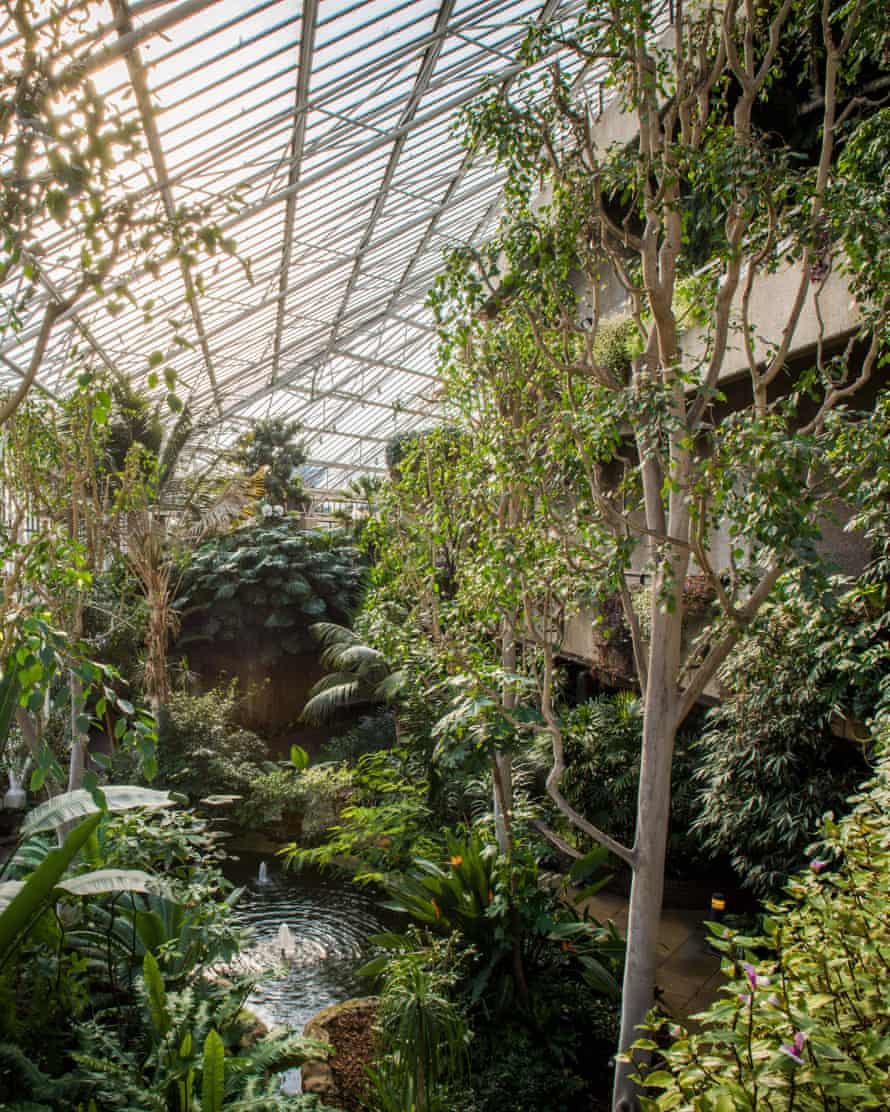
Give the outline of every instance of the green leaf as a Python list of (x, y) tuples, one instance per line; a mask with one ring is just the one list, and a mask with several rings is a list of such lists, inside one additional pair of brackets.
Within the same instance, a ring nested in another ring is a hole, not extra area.
[(576, 884), (582, 883), (589, 878), (591, 874), (603, 866), (608, 858), (608, 851), (602, 846), (597, 846), (588, 853), (574, 862), (569, 872), (569, 880)]
[(306, 750), (297, 744), (293, 744), (290, 749), (290, 762), (293, 767), (299, 771), (305, 770), (309, 764), (309, 756)]
[(14, 715), (20, 692), (15, 661), (8, 661), (6, 669), (0, 681), (0, 749), (6, 746), (9, 731)]
[(58, 224), (63, 225), (67, 222), (70, 209), (70, 200), (67, 191), (58, 189), (48, 189), (46, 195), (46, 201), (48, 210), (51, 216)]
[(390, 960), (389, 955), (379, 955), (361, 966), (356, 972), (358, 976), (365, 977), (372, 977), (377, 976), (384, 972), (388, 965)]
[[(91, 794), (82, 789), (62, 794), (36, 807), (26, 818), (21, 829), (22, 837), (29, 837), (42, 831), (53, 829), (73, 820), (95, 813), (100, 810)], [(107, 810), (114, 812), (137, 808), (153, 809), (172, 806), (174, 802), (169, 793), (130, 785), (113, 785), (103, 788)]]
[(93, 896), (121, 892), (136, 892), (144, 894), (166, 895), (167, 888), (159, 878), (141, 870), (113, 869), (99, 869), (58, 883), (57, 888), (71, 895), (78, 896)]
[(222, 1109), (224, 1097), (225, 1056), (223, 1040), (215, 1029), (211, 1029), (206, 1036), (203, 1049), (202, 1090), (202, 1112), (218, 1112)]
[(159, 1034), (164, 1035), (170, 1026), (170, 1018), (167, 1008), (165, 985), (157, 961), (151, 952), (147, 951), (144, 956), (143, 963), (143, 974), (148, 996), (150, 1013), (155, 1027)]
[(101, 816), (96, 814), (79, 825), (68, 834), (62, 846), (49, 851), (44, 859), (0, 914), (0, 954), (6, 953), (51, 900), (53, 891), (67, 868), (80, 851), (100, 822)]

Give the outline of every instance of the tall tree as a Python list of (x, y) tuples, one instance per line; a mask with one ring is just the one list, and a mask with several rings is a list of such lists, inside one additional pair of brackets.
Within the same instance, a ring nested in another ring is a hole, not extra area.
[[(0, 68), (0, 139), (6, 168), (0, 176), (0, 343), (20, 337), (25, 356), (18, 383), (0, 403), (0, 426), (10, 418), (37, 380), (56, 326), (67, 315), (88, 302), (102, 304), (114, 315), (134, 296), (131, 279), (146, 274), (157, 277), (167, 265), (194, 270), (202, 254), (236, 250), (212, 217), (234, 198), (179, 205), (171, 216), (160, 215), (130, 183), (139, 170), (143, 147), (138, 117), (125, 111), (96, 87), (92, 75), (116, 56), (113, 49), (96, 45), (113, 28), (102, 24), (103, 7), (94, 0), (55, 0), (47, 4), (24, 0), (4, 0), (0, 5), (0, 33), (4, 38)], [(159, 382), (161, 369), (175, 407), (175, 367), (163, 351), (145, 352), (147, 380)], [(138, 306), (145, 318), (151, 316), (154, 301), (147, 297)], [(201, 275), (195, 274), (193, 285), (201, 292)]]
[[(541, 351), (561, 377), (562, 410), (591, 512), (592, 589), (617, 591), (633, 643), (644, 707), (639, 802), (634, 844), (615, 848), (633, 869), (620, 1050), (628, 1051), (652, 1007), (670, 801), (672, 754), (678, 729), (786, 569), (814, 564), (820, 524), (834, 499), (853, 496), (857, 468), (840, 468), (849, 400), (871, 380), (888, 356), (887, 243), (874, 235), (886, 213), (888, 114), (871, 103), (869, 91), (886, 88), (874, 66), (889, 40), (886, 7), (874, 1), (676, 5), (672, 27), (657, 27), (654, 6), (639, 0), (592, 0), (571, 31), (549, 29), (528, 39), (529, 62), (559, 49), (544, 86), (519, 83), (510, 97), (494, 93), (469, 112), (469, 135), (508, 165), (509, 216), (501, 236), (480, 254), (454, 259), (443, 318), (466, 339), (509, 306), (524, 313)], [(715, 598), (714, 618), (688, 652), (683, 645), (684, 590), (691, 567), (706, 577)], [(843, 282), (858, 297), (856, 329), (837, 344), (825, 319), (829, 297), (849, 299)], [(647, 638), (643, 637), (630, 591), (640, 552), (652, 584)], [(630, 343), (603, 345), (609, 293), (631, 323)], [(634, 1108), (633, 1067), (625, 1055), (616, 1070), (614, 1109)], [(615, 98), (604, 121), (582, 75), (597, 74)], [(557, 782), (562, 760), (559, 724), (545, 703)], [(886, 431), (872, 424), (872, 451), (886, 455)], [(799, 106), (788, 123), (777, 109), (783, 96)], [(724, 560), (717, 561), (717, 535), (723, 531), (731, 538)], [(794, 363), (809, 338), (812, 357)], [(585, 832), (611, 842), (582, 822)]]

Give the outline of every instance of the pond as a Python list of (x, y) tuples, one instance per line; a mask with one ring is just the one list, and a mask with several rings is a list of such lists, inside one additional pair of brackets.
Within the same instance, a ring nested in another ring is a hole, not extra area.
[(281, 976), (265, 979), (248, 1002), (249, 1008), (269, 1026), (286, 1024), (300, 1033), (307, 1021), (322, 1008), (372, 991), (372, 982), (356, 973), (370, 953), (369, 936), (394, 927), (394, 915), (381, 907), (379, 895), (359, 888), (341, 877), (309, 870), (287, 871), (280, 862), (244, 854), (226, 864), (227, 876), (245, 889), (235, 909), (236, 920), (254, 933), (254, 948), (241, 956), (249, 969), (278, 965)]

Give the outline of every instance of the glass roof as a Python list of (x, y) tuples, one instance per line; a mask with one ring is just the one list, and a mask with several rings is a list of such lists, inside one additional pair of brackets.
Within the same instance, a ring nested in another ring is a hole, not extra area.
[[(382, 469), (384, 444), (392, 435), (434, 423), (439, 405), (435, 367), (436, 335), (425, 298), (448, 246), (482, 241), (496, 222), (503, 179), (489, 162), (469, 156), (454, 129), (455, 114), (489, 82), (509, 85), (521, 71), (515, 55), (530, 21), (570, 19), (584, 0), (265, 0), (255, 3), (203, 0), (112, 0), (100, 9), (88, 55), (105, 46), (108, 59), (93, 75), (99, 88), (139, 122), (146, 148), (140, 162), (120, 168), (122, 188), (138, 192), (143, 212), (162, 216), (188, 200), (212, 201), (219, 221), (251, 264), (252, 283), (238, 259), (226, 256), (199, 265), (205, 293), (195, 298), (195, 276), (171, 263), (156, 279), (120, 261), (136, 300), (155, 299), (151, 322), (135, 303), (111, 317), (94, 297), (83, 299), (56, 330), (39, 381), (50, 394), (65, 391), (73, 343), (104, 364), (138, 380), (145, 377), (147, 352), (171, 348), (170, 318), (182, 339), (174, 354), (180, 387), (205, 431), (205, 449), (233, 439), (251, 419), (273, 415), (297, 419), (304, 425), (315, 487), (337, 490), (354, 474)], [(40, 319), (37, 300), (19, 332), (0, 343), (0, 374), (12, 384), (29, 359)], [(73, 278), (64, 256), (72, 234), (53, 226), (43, 239), (46, 295), (63, 291)], [(227, 197), (236, 186), (244, 203), (228, 212)], [(16, 49), (9, 38), (0, 50)]]

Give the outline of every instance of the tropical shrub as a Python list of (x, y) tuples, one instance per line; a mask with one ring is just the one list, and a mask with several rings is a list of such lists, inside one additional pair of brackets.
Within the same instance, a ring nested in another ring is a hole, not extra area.
[[(641, 699), (630, 691), (603, 696), (566, 710), (563, 717), (565, 736), (566, 771), (562, 781), (563, 792), (571, 804), (592, 822), (626, 845), (633, 843), (636, 819), (643, 717)], [(693, 760), (687, 735), (681, 733), (676, 744), (668, 851), (668, 868), (675, 873), (683, 873), (698, 856), (697, 847), (689, 832), (694, 816), (692, 778)]]
[(320, 753), (322, 761), (344, 762), (353, 766), (362, 755), (393, 747), (396, 743), (395, 718), (391, 712), (382, 711), (372, 715), (363, 715), (354, 726), (326, 741)]
[(229, 685), (198, 696), (182, 692), (172, 694), (159, 714), (158, 725), (159, 734), (158, 783), (187, 795), (192, 802), (215, 795), (245, 795), (250, 792), (253, 780), (261, 770), (267, 754), (266, 744), (258, 735), (239, 726), (236, 721), (237, 700), (235, 686)]
[(204, 641), (242, 642), (248, 637), (254, 637), (268, 658), (313, 651), (316, 645), (307, 630), (310, 623), (326, 617), (339, 622), (347, 621), (359, 598), (364, 566), (357, 550), (330, 535), (301, 529), (296, 518), (286, 517), (253, 522), (224, 535), (212, 538), (199, 547), (183, 571), (180, 594), (174, 606), (182, 618), (182, 631), (177, 644), (181, 647)]
[(312, 624), (310, 631), (322, 648), (321, 663), (329, 672), (313, 686), (301, 716), (303, 721), (315, 724), (332, 719), (341, 709), (373, 706), (387, 702), (396, 696), (403, 682), (402, 674), (392, 669), (381, 652), (363, 642), (362, 638), (350, 629), (330, 622)]
[(431, 827), (432, 813), (427, 801), (429, 786), (418, 766), (418, 762), (407, 750), (399, 748), (366, 754), (360, 758), (351, 774), (356, 786), (356, 799), (343, 808), (338, 820), (328, 831), (326, 840), (315, 848), (306, 848), (296, 843), (285, 846), (282, 851), (289, 863), (298, 866), (306, 864), (328, 867), (347, 861), (357, 868), (356, 880), (380, 881), (390, 873), (406, 867), (416, 853), (428, 851), (435, 853), (442, 847), (442, 839)]
[[(569, 969), (595, 992), (617, 997), (624, 946), (611, 925), (603, 926), (577, 914), (574, 908), (540, 887), (535, 859), (528, 853), (510, 863), (498, 856), (495, 845), (484, 845), (476, 836), (460, 839), (448, 836), (440, 861), (416, 858), (412, 869), (404, 875), (389, 878), (386, 886), (391, 897), (386, 906), (404, 913), (434, 935), (458, 933), (475, 955), (467, 965), (465, 986), (471, 1005), (481, 1004), (494, 1013), (517, 1004), (528, 1008), (537, 983), (564, 975)], [(594, 853), (601, 865), (606, 851)], [(390, 935), (387, 940), (401, 946), (396, 935)]]
[(447, 944), (399, 952), (388, 961), (382, 986), (378, 1025), (386, 1053), (372, 1073), (372, 1091), (394, 1109), (422, 1112), (451, 1112), (455, 1089), (466, 1074), (468, 1063), (467, 1048), (471, 1037), (466, 1014), (454, 997), (453, 990), (459, 979), (459, 960), (454, 960), (454, 947)]
[(248, 799), (236, 808), (237, 821), (247, 830), (263, 828), (272, 834), (282, 837), (292, 836), (294, 827), (299, 826), (299, 841), (302, 848), (320, 843), (356, 793), (353, 773), (347, 768), (327, 763), (312, 766), (302, 770), (284, 765), (258, 773), (251, 779)]
[[(845, 798), (865, 776), (869, 733), (862, 723), (876, 707), (881, 676), (887, 672), (886, 643), (876, 626), (887, 620), (883, 608), (869, 613), (859, 588), (812, 599), (793, 582), (786, 584), (785, 600), (770, 609), (756, 629), (742, 641), (720, 674), (728, 693), (722, 704), (709, 713), (706, 728), (694, 750), (697, 816), (692, 828), (706, 851), (728, 857), (744, 885), (761, 895), (777, 892), (800, 865), (826, 811), (843, 809)], [(831, 725), (845, 718), (855, 726), (861, 739), (858, 743), (835, 735)]]
[[(785, 902), (770, 906), (759, 937), (737, 937), (723, 928), (714, 942), (726, 955), (723, 968), (730, 978), (722, 999), (701, 1016), (699, 1033), (680, 1032), (645, 1079), (650, 1092), (662, 1092), (643, 1102), (645, 1108), (716, 1112), (732, 1110), (885, 1109), (890, 1099), (890, 982), (887, 975), (890, 950), (890, 857), (885, 823), (890, 805), (890, 758), (884, 755), (873, 778), (850, 802), (853, 810), (838, 821), (825, 819), (823, 841), (815, 846), (809, 866), (789, 883)], [(641, 1048), (657, 1050), (656, 1042), (646, 1041)], [(890, 736), (886, 722), (882, 731), (885, 745)]]
[[(532, 857), (525, 857), (512, 866), (473, 836), (464, 840), (448, 839), (444, 862), (417, 860), (408, 875), (389, 881), (390, 907), (410, 915), (415, 924), (403, 934), (388, 933), (375, 939), (387, 951), (365, 966), (365, 973), (385, 971), (384, 1000), (392, 972), (420, 969), (439, 979), (443, 994), (456, 1005), (473, 1034), (469, 1042), (470, 1068), (458, 1107), (478, 1112), (507, 1108), (521, 1110), (578, 1110), (589, 1107), (590, 1094), (608, 1083), (608, 1063), (614, 1049), (618, 1017), (618, 984), (624, 945), (612, 929), (582, 918), (553, 894), (541, 890)], [(460, 1074), (449, 1072), (444, 1091), (453, 1101)]]
[[(280, 1096), (276, 1072), (300, 1062), (302, 1040), (275, 1036), (248, 1043), (243, 1005), (253, 983), (210, 975), (213, 967), (231, 960), (243, 941), (228, 915), (233, 896), (215, 865), (221, 851), (203, 821), (187, 814), (173, 815), (167, 793), (116, 785), (105, 787), (98, 803), (86, 790), (58, 796), (30, 812), (23, 824), (24, 841), (8, 865), (8, 878), (0, 887), (0, 1105), (44, 1112), (68, 1112), (81, 1104), (105, 1112), (128, 1112), (132, 1109), (184, 1112), (188, 1109), (311, 1108), (314, 1102)], [(77, 823), (59, 847), (45, 836), (63, 824)], [(169, 873), (148, 871), (169, 864)]]
[(310, 504), (297, 468), (306, 462), (306, 451), (299, 437), (301, 429), (299, 422), (289, 422), (279, 417), (257, 421), (237, 442), (235, 460), (247, 474), (252, 475), (263, 469), (263, 494), (261, 506), (277, 506), (287, 510), (303, 510)]
[(112, 1011), (84, 1023), (78, 1031), (81, 1049), (73, 1055), (88, 1093), (100, 1112), (122, 1112), (134, 1109), (183, 1112), (199, 1107), (204, 1112), (216, 1112), (226, 1107), (267, 1112), (305, 1108), (307, 1104), (280, 1092), (280, 1072), (301, 1062), (313, 1047), (301, 1037), (275, 1033), (253, 1043), (244, 1038), (249, 1028), (242, 1008), (249, 986), (216, 985), (201, 996), (189, 990), (180, 993), (168, 992), (160, 969), (150, 952), (144, 958), (143, 974), (135, 987), (139, 1015), (135, 1031), (122, 1033)]

